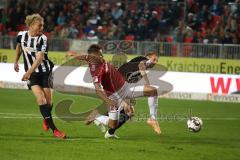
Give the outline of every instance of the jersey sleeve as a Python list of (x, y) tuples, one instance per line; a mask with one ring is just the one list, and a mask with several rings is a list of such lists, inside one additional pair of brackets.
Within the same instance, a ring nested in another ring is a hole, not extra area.
[(22, 33), (21, 31), (20, 31), (17, 36), (16, 42), (19, 43), (21, 43)]
[(37, 51), (40, 52), (47, 53), (48, 52), (48, 48), (47, 37), (45, 36), (41, 36), (41, 37), (38, 42), (37, 47)]

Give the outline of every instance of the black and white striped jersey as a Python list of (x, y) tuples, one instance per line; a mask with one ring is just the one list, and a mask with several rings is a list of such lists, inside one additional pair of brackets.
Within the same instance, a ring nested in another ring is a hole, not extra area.
[(44, 59), (40, 65), (35, 70), (36, 73), (40, 73), (47, 72), (51, 71), (54, 65), (53, 64), (48, 58), (48, 50), (47, 37), (43, 34), (35, 37), (31, 37), (28, 32), (29, 31), (20, 31), (18, 34), (17, 39), (17, 43), (20, 43), (21, 45), (24, 63), (24, 67), (26, 72), (32, 65), (36, 58), (36, 53), (39, 52), (43, 52), (44, 54)]
[(139, 81), (143, 76), (141, 74), (139, 67), (140, 62), (144, 62), (145, 66), (148, 67), (148, 60), (149, 62), (148, 58), (147, 58), (143, 56), (139, 56), (134, 58), (133, 59), (119, 67), (118, 70), (125, 78), (128, 83), (135, 83)]

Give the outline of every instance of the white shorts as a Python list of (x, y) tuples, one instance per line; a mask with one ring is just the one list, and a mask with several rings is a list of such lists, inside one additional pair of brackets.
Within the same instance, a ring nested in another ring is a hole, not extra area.
[(129, 83), (125, 82), (123, 86), (119, 90), (108, 97), (109, 98), (112, 100), (116, 101), (118, 106), (117, 105), (119, 113), (123, 108), (123, 106), (122, 102), (126, 99), (130, 99), (138, 97), (140, 97), (144, 96), (144, 85), (138, 86), (136, 86), (136, 83)]

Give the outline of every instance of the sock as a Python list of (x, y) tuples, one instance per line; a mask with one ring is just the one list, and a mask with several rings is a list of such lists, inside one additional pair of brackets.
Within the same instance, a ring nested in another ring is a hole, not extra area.
[(112, 135), (113, 134), (114, 134), (116, 130), (122, 126), (129, 118), (129, 116), (123, 111), (121, 111), (120, 116), (118, 123), (118, 126), (115, 128), (110, 128), (108, 131), (108, 133)]
[(104, 115), (101, 115), (97, 117), (96, 120), (97, 120), (103, 124), (107, 126), (108, 126), (109, 117)]
[(156, 119), (157, 119), (158, 105), (158, 97), (156, 96), (152, 97), (148, 97), (148, 102), (150, 114), (151, 118)]
[(56, 128), (52, 119), (51, 111), (50, 107), (46, 104), (44, 105), (40, 105), (39, 108), (40, 106), (40, 111), (43, 117), (46, 121), (50, 129), (51, 128), (53, 132)]

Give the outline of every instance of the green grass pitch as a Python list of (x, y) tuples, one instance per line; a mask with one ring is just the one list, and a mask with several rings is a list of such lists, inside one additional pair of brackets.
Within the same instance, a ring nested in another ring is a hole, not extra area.
[[(93, 160), (103, 159), (120, 160), (144, 160), (206, 160), (240, 160), (240, 105), (232, 103), (222, 103), (203, 101), (187, 101), (181, 100), (159, 99), (160, 119), (159, 120), (163, 134), (157, 136), (146, 123), (144, 119), (139, 119), (139, 115), (143, 118), (148, 116), (143, 113), (148, 113), (147, 100), (146, 98), (137, 99), (136, 110), (136, 118), (131, 122), (129, 122), (116, 132), (122, 138), (118, 140), (107, 140), (103, 138), (103, 135), (94, 125), (86, 126), (81, 122), (66, 122), (59, 119), (55, 118), (56, 125), (68, 135), (68, 139), (64, 140), (54, 138), (50, 131), (45, 133), (42, 129), (42, 118), (33, 118), (40, 115), (39, 110), (30, 91), (22, 90), (0, 89), (0, 156), (2, 160), (33, 160), (54, 159), (61, 160), (80, 159), (84, 160), (88, 159)], [(70, 98), (75, 101), (74, 105), (71, 109), (72, 112), (78, 112), (83, 111), (92, 106), (99, 104), (99, 100), (82, 96), (74, 96), (55, 93), (54, 100), (55, 104), (62, 99)], [(191, 133), (186, 128), (186, 117), (190, 115), (190, 110), (194, 116), (202, 117), (204, 125), (203, 128), (199, 133)]]

